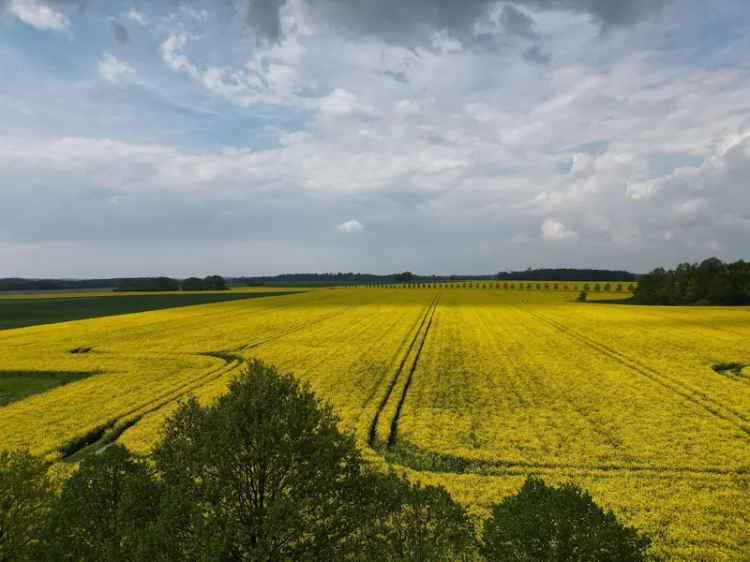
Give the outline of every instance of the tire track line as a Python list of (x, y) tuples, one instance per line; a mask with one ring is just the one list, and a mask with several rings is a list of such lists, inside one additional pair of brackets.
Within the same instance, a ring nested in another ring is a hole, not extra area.
[(428, 337), (439, 302), (439, 294), (434, 300), (426, 328), (422, 337), (413, 362), (410, 368), (403, 390), (402, 394), (397, 405), (396, 412), (391, 424), (388, 440), (388, 448), (392, 448), (396, 444), (398, 431), (398, 424), (405, 401), (413, 379), (414, 373), (418, 365), (421, 354)]
[(431, 310), (437, 298), (436, 296), (427, 306), (421, 317), (418, 327), (393, 377), (389, 383), (384, 396), (377, 408), (376, 412), (370, 424), (367, 442), (370, 447), (374, 449), (376, 444), (377, 428), (381, 414), (385, 408), (398, 381), (414, 346), (419, 338), (419, 336)]
[[(750, 468), (744, 467), (731, 468), (711, 467), (669, 466), (642, 464), (633, 465), (623, 464), (584, 464), (557, 462), (533, 462), (496, 459), (471, 459), (447, 453), (438, 453), (421, 449), (407, 442), (404, 449), (397, 448), (393, 456), (393, 462), (423, 472), (455, 474), (477, 474), (486, 476), (521, 475), (536, 471), (553, 471), (571, 475), (584, 475), (589, 473), (621, 475), (672, 476), (680, 476), (686, 479), (695, 477), (716, 478), (727, 477), (750, 481)], [(425, 460), (434, 464), (425, 468)]]
[(672, 378), (653, 368), (620, 352), (577, 332), (570, 328), (540, 314), (527, 310), (525, 312), (566, 335), (575, 341), (615, 361), (646, 378), (662, 386), (675, 394), (705, 410), (713, 416), (723, 420), (733, 425), (744, 433), (750, 438), (750, 427), (747, 416), (715, 400), (708, 395)]
[(182, 384), (175, 388), (171, 389), (127, 412), (110, 420), (106, 423), (113, 426), (123, 422), (128, 423), (127, 418), (137, 413), (135, 421), (129, 425), (127, 429), (132, 429), (145, 417), (154, 413), (173, 402), (217, 380), (226, 376), (241, 366), (245, 359), (241, 356), (234, 353), (255, 348), (277, 340), (297, 332), (302, 331), (317, 324), (345, 313), (361, 305), (356, 305), (352, 307), (347, 307), (343, 310), (297, 327), (284, 333), (272, 336), (260, 341), (245, 345), (233, 350), (213, 352), (203, 352), (191, 355), (195, 355), (213, 357), (224, 361), (223, 365), (204, 374), (198, 378)]

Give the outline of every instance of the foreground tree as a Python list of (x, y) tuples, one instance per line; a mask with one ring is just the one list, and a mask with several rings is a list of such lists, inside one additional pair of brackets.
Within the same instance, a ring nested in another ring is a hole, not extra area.
[(81, 562), (110, 561), (114, 562), (142, 560), (143, 544), (147, 529), (157, 520), (162, 489), (146, 463), (131, 456), (127, 449), (119, 445), (112, 445), (99, 454), (93, 455), (83, 460), (77, 472), (67, 480), (51, 514), (46, 535), (46, 555), (48, 560), (67, 560)]
[(424, 562), (460, 562), (477, 560), (478, 552), (474, 523), (463, 507), (456, 503), (444, 488), (414, 484), (391, 473), (385, 478), (379, 488), (379, 497), (385, 508), (379, 516), (371, 520), (365, 528), (366, 536), (356, 560), (363, 562), (401, 562), (405, 561)]
[(353, 547), (364, 515), (376, 499), (370, 487), (366, 486), (367, 472), (353, 439), (339, 432), (337, 419), (329, 407), (319, 402), (308, 389), (294, 379), (256, 361), (250, 364), (246, 372), (232, 383), (228, 393), (211, 406), (203, 409), (194, 399), (184, 404), (166, 426), (163, 440), (154, 452), (156, 464), (169, 491), (165, 513), (160, 524), (168, 537), (184, 537), (179, 544), (170, 539), (168, 559), (282, 560), (336, 560)]
[(647, 553), (650, 543), (649, 539), (639, 534), (635, 529), (622, 525), (611, 511), (606, 512), (595, 504), (588, 493), (572, 484), (566, 484), (558, 488), (547, 486), (541, 479), (530, 477), (525, 483), (519, 493), (496, 505), (484, 527), (482, 551), (488, 562), (641, 562), (649, 560)]
[(0, 452), (0, 562), (31, 561), (36, 559), (35, 552), (41, 532), (45, 525), (54, 496), (53, 489), (47, 474), (47, 465), (39, 459), (25, 452)]

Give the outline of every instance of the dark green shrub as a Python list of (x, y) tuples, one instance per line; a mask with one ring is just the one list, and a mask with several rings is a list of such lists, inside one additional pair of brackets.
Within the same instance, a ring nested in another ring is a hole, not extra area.
[(507, 498), (492, 509), (491, 515), (484, 525), (482, 552), (488, 562), (645, 562), (648, 558), (649, 539), (639, 534), (635, 529), (622, 525), (611, 511), (605, 511), (595, 504), (588, 493), (572, 484), (565, 484), (558, 488), (548, 486), (539, 478), (529, 477), (517, 495)]
[(162, 488), (146, 463), (133, 457), (126, 448), (119, 445), (112, 445), (99, 454), (91, 455), (82, 461), (77, 472), (66, 481), (51, 513), (45, 540), (47, 546), (46, 558), (50, 560), (83, 562), (110, 561), (138, 561), (142, 559), (141, 550), (146, 530), (158, 517)]
[(0, 562), (31, 561), (38, 559), (35, 553), (39, 545), (39, 538), (44, 527), (54, 499), (53, 489), (47, 474), (47, 465), (39, 459), (25, 452), (0, 452)]

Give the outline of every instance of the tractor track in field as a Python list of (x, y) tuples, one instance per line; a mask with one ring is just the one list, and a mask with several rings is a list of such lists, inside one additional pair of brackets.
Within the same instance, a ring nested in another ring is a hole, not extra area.
[[(566, 403), (586, 425), (589, 429), (611, 447), (618, 448), (620, 439), (610, 431), (604, 428), (600, 422), (594, 418), (581, 407), (564, 390), (561, 384), (539, 375), (538, 373), (546, 374), (544, 362), (536, 362), (530, 354), (530, 359), (528, 364), (534, 368), (526, 368), (527, 376), (535, 382), (540, 388), (549, 387), (554, 391), (555, 397)], [(497, 339), (498, 335), (491, 330), (489, 321), (483, 316), (478, 314), (477, 319), (484, 333), (490, 340)], [(502, 326), (505, 332), (505, 338), (522, 343), (516, 334)]]
[(88, 450), (98, 449), (115, 441), (122, 433), (138, 424), (143, 418), (155, 412), (195, 390), (228, 374), (241, 365), (243, 357), (222, 353), (199, 353), (194, 355), (213, 357), (224, 361), (219, 367), (213, 368), (201, 376), (162, 393), (156, 397), (111, 419), (89, 432), (87, 436), (76, 438), (57, 448), (61, 455), (60, 460), (67, 462), (76, 462)]
[(388, 384), (385, 394), (378, 406), (369, 427), (367, 443), (372, 449), (376, 449), (377, 428), (380, 417), (390, 399), (392, 393), (400, 378), (412, 350), (419, 339), (423, 327), (436, 303), (438, 296), (436, 296), (427, 306), (420, 317), (416, 331), (410, 341), (407, 349), (394, 375)]
[(327, 320), (343, 314), (361, 305), (358, 304), (316, 320), (298, 326), (291, 330), (228, 351), (204, 352), (185, 354), (216, 358), (223, 361), (223, 365), (212, 369), (198, 377), (175, 387), (111, 419), (90, 431), (87, 435), (67, 442), (57, 449), (61, 453), (60, 460), (67, 462), (76, 462), (90, 450), (98, 450), (116, 441), (125, 431), (134, 427), (147, 416), (154, 413), (169, 404), (227, 375), (241, 366), (246, 359), (236, 353), (258, 347), (306, 329)]
[(660, 385), (676, 395), (696, 405), (715, 417), (731, 424), (744, 433), (750, 439), (750, 421), (747, 416), (717, 401), (708, 395), (666, 375), (659, 371), (639, 361), (600, 342), (594, 340), (566, 326), (539, 313), (525, 310), (526, 313), (564, 334), (575, 341), (620, 364), (642, 376)]
[(364, 305), (361, 304), (351, 306), (347, 307), (342, 310), (336, 312), (317, 319), (313, 321), (301, 324), (291, 329), (278, 334), (273, 335), (257, 341), (249, 343), (231, 350), (231, 352), (240, 352), (250, 350), (285, 337), (305, 330), (316, 325), (345, 314), (354, 309)]
[(507, 459), (471, 459), (447, 453), (439, 453), (422, 449), (407, 442), (385, 453), (386, 460), (422, 472), (453, 474), (475, 474), (486, 476), (524, 475), (552, 471), (570, 476), (584, 476), (588, 475), (603, 476), (611, 475), (653, 478), (657, 477), (670, 478), (679, 477), (686, 479), (727, 477), (740, 479), (750, 482), (750, 468), (746, 467), (735, 468), (674, 466), (639, 464), (590, 464), (580, 463), (518, 461)]
[(396, 444), (398, 433), (398, 423), (413, 379), (414, 373), (418, 365), (420, 357), (431, 328), (435, 313), (439, 303), (439, 295), (434, 298), (431, 310), (429, 314), (429, 319), (418, 347), (416, 353), (414, 360), (409, 370), (402, 393), (399, 399), (394, 417), (391, 423), (388, 439), (388, 447), (391, 448)]

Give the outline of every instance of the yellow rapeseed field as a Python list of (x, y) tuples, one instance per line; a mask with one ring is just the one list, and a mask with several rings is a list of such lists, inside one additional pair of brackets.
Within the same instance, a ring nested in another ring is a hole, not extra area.
[[(646, 307), (574, 302), (583, 284), (563, 283), (476, 282), (415, 288), (336, 288), (263, 299), (244, 300), (0, 331), (1, 373), (30, 373), (41, 371), (96, 373), (88, 378), (0, 407), (0, 449), (24, 447), (58, 461), (74, 449), (66, 445), (113, 437), (145, 455), (157, 439), (162, 423), (180, 399), (192, 394), (206, 402), (221, 394), (246, 358), (258, 357), (297, 375), (334, 406), (345, 428), (354, 432), (367, 455), (378, 462), (393, 462), (417, 479), (442, 484), (477, 513), (518, 488), (527, 474), (539, 474), (552, 483), (572, 481), (590, 490), (596, 500), (654, 537), (656, 550), (670, 561), (745, 562), (750, 559), (750, 374), (716, 373), (711, 366), (724, 361), (750, 362), (750, 309)], [(589, 297), (603, 300), (626, 297), (627, 282), (622, 293), (592, 292)], [(70, 353), (80, 347), (91, 348), (88, 353)]]

